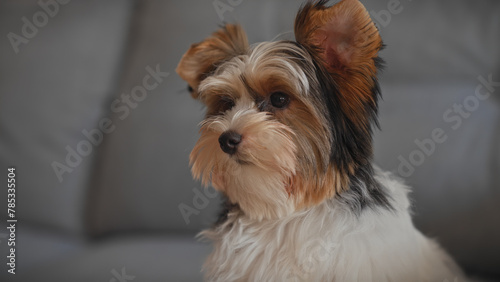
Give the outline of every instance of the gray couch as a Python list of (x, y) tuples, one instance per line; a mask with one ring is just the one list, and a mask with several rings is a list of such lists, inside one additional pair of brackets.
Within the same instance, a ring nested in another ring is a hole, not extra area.
[[(175, 73), (176, 64), (189, 45), (206, 37), (224, 21), (239, 21), (247, 31), (251, 42), (271, 40), (280, 33), (280, 38), (292, 39), (293, 18), (302, 1), (216, 1), (48, 0), (34, 1), (2, 0), (0, 5), (0, 162), (2, 169), (0, 183), (7, 183), (7, 167), (15, 165), (17, 174), (16, 275), (7, 274), (8, 239), (6, 185), (0, 198), (0, 252), (2, 259), (0, 281), (200, 281), (202, 260), (210, 251), (210, 244), (195, 241), (195, 234), (212, 223), (218, 210), (219, 198), (192, 180), (189, 169), (188, 155), (197, 138), (197, 123), (203, 118), (203, 107), (188, 96), (184, 83)], [(500, 280), (500, 85), (479, 86), (484, 79), (500, 83), (500, 2), (492, 0), (470, 1), (401, 0), (396, 7), (393, 0), (365, 1), (388, 47), (381, 54), (389, 65), (380, 79), (384, 98), (380, 106), (381, 131), (377, 131), (375, 139), (376, 164), (404, 178), (413, 188), (415, 223), (424, 233), (437, 239), (470, 274), (485, 279)], [(475, 95), (478, 86), (483, 95)]]

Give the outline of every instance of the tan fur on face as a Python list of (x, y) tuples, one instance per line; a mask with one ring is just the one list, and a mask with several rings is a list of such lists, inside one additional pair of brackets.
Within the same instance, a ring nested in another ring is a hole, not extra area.
[[(203, 183), (207, 185), (211, 182), (215, 189), (224, 192), (233, 203), (238, 203), (242, 210), (250, 217), (255, 219), (283, 217), (293, 211), (294, 202), (288, 197), (286, 186), (296, 169), (296, 147), (292, 140), (293, 133), (288, 127), (274, 120), (266, 113), (256, 111), (252, 102), (243, 100), (223, 116), (217, 116), (209, 118), (202, 123), (201, 136), (190, 156), (193, 174), (197, 179), (201, 178)], [(242, 135), (242, 141), (239, 146), (237, 154), (231, 156), (222, 152), (218, 145), (218, 137), (227, 130), (233, 130)]]

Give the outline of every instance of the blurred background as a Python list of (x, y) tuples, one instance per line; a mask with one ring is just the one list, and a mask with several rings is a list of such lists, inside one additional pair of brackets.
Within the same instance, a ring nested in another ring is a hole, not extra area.
[[(203, 117), (203, 106), (189, 97), (185, 83), (174, 73), (177, 63), (190, 44), (200, 41), (225, 22), (241, 22), (252, 43), (275, 39), (293, 39), (293, 19), (302, 1), (210, 0), (206, 1), (98, 0), (0, 0), (0, 155), (2, 192), (0, 198), (0, 281), (202, 281), (201, 265), (211, 246), (194, 240), (195, 233), (213, 224), (220, 200), (210, 188), (207, 192), (191, 178), (187, 157), (198, 136), (197, 125)], [(486, 280), (500, 281), (500, 2), (493, 0), (441, 0), (365, 0), (365, 4), (388, 47), (381, 53), (388, 66), (380, 78), (384, 100), (380, 104), (381, 129), (375, 136), (375, 162), (385, 170), (393, 171), (413, 187), (414, 222), (423, 233), (437, 239), (468, 273)], [(7, 274), (8, 241), (10, 234), (7, 228), (7, 169), (10, 165), (16, 167), (16, 275)]]

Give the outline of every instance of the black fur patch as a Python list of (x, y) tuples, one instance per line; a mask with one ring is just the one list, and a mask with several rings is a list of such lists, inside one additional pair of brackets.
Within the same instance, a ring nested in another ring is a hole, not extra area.
[[(376, 77), (372, 77), (374, 85), (372, 92), (374, 103), (367, 103), (363, 105), (366, 114), (369, 122), (369, 129), (361, 128), (348, 118), (347, 114), (342, 111), (340, 98), (342, 99), (336, 84), (331, 74), (326, 71), (318, 62), (318, 57), (313, 59), (315, 65), (317, 78), (319, 82), (319, 90), (323, 101), (327, 108), (327, 119), (330, 124), (332, 135), (332, 139), (330, 161), (340, 172), (349, 176), (350, 183), (350, 187), (337, 196), (340, 201), (348, 205), (352, 211), (358, 214), (366, 207), (374, 208), (381, 207), (389, 210), (393, 210), (388, 194), (385, 190), (374, 178), (374, 172), (371, 164), (373, 157), (373, 142), (372, 138), (373, 126), (379, 127), (377, 118), (378, 108), (378, 101), (381, 96), (380, 88)], [(378, 70), (382, 70), (384, 66), (384, 60), (378, 57), (373, 60)], [(348, 167), (353, 166), (357, 168), (354, 174), (349, 173)]]
[(374, 210), (381, 208), (391, 211), (395, 211), (390, 201), (390, 196), (385, 188), (379, 182), (374, 179), (374, 173), (371, 165), (368, 165), (358, 170), (355, 176), (351, 176), (349, 189), (341, 193), (336, 197), (340, 202), (344, 204), (353, 212), (357, 215), (360, 215), (365, 208), (370, 208)]

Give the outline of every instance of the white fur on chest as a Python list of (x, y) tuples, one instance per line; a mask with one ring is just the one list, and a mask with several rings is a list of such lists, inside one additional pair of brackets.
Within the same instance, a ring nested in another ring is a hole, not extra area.
[(239, 213), (230, 214), (226, 222), (214, 230), (203, 231), (202, 235), (212, 240), (214, 245), (214, 250), (205, 263), (206, 278), (210, 281), (441, 281), (464, 281), (460, 272), (452, 260), (431, 240), (425, 237), (414, 228), (409, 213), (409, 202), (407, 196), (407, 187), (383, 174), (379, 174), (376, 179), (387, 188), (395, 211), (379, 208), (365, 208), (360, 215), (353, 214), (348, 207), (335, 200), (327, 201), (313, 208), (275, 220), (254, 221)]

